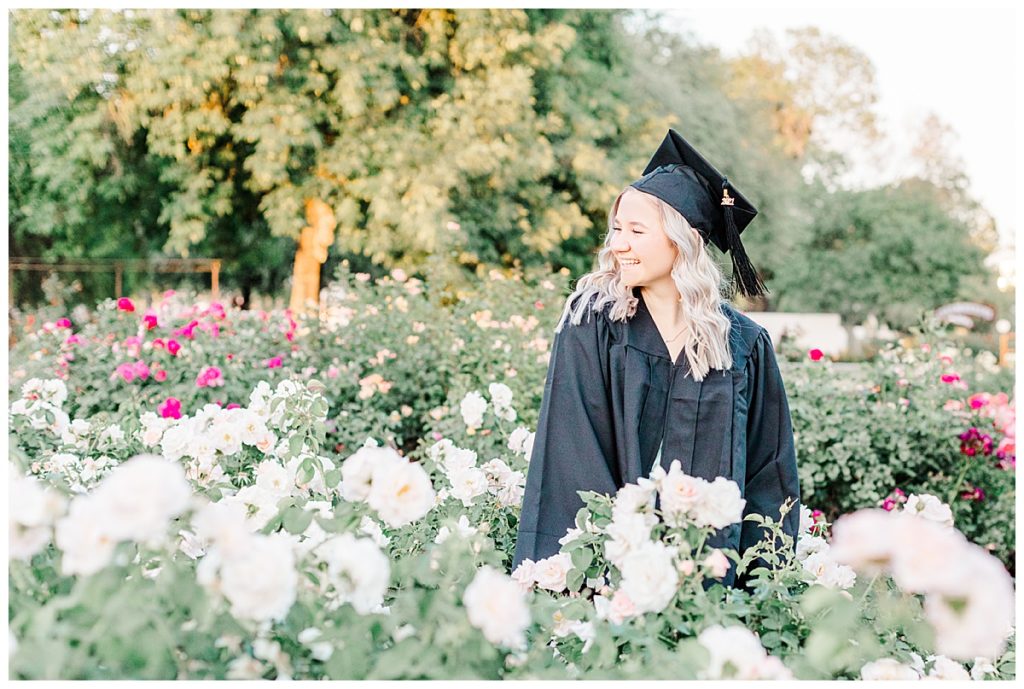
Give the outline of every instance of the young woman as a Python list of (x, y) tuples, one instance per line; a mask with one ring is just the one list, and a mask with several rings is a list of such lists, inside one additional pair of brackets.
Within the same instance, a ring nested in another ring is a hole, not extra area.
[[(731, 253), (739, 290), (751, 296), (764, 290), (738, 239), (757, 211), (675, 131), (671, 129), (642, 176), (617, 197), (609, 215), (609, 232), (598, 256), (598, 269), (580, 278), (557, 326), (526, 486), (513, 568), (525, 559), (537, 560), (556, 554), (582, 503), (578, 490), (614, 495), (620, 487), (648, 475), (658, 462), (667, 470), (672, 460), (679, 459), (685, 473), (709, 480), (721, 475), (738, 483), (746, 501), (745, 512), (779, 517), (779, 507), (787, 497), (800, 500), (790, 413), (768, 332), (721, 299), (722, 274), (705, 247), (709, 240)], [(744, 551), (761, 537), (761, 527), (746, 521), (718, 532), (712, 544)], [(784, 530), (795, 538), (800, 521), (797, 503), (784, 518)], [(722, 582), (735, 584), (733, 567)]]

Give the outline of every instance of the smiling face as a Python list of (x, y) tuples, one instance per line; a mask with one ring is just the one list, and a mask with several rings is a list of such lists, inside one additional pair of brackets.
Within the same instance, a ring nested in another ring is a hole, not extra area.
[(647, 194), (633, 189), (629, 189), (621, 196), (613, 222), (612, 236), (609, 244), (620, 267), (621, 282), (628, 287), (642, 286), (650, 288), (666, 281), (674, 285), (671, 270), (679, 251), (664, 231), (657, 202)]

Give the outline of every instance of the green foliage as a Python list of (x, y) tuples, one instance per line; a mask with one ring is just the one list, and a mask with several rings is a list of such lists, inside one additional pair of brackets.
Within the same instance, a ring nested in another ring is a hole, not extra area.
[(920, 313), (962, 298), (974, 299), (978, 296), (968, 289), (968, 279), (984, 276), (983, 252), (970, 241), (967, 228), (944, 210), (934, 189), (926, 185), (906, 185), (853, 192), (842, 191), (815, 197), (815, 217), (812, 236), (796, 248), (802, 258), (779, 277), (780, 309), (791, 311), (836, 311), (849, 323), (860, 323), (871, 313), (894, 328), (905, 329), (917, 323)]
[[(940, 331), (924, 331), (915, 347), (892, 346), (873, 363), (861, 365), (859, 372), (827, 362), (783, 365), (793, 423), (803, 504), (822, 510), (830, 518), (860, 507), (880, 504), (895, 489), (936, 495), (951, 505), (957, 529), (987, 548), (1013, 570), (1015, 546), (1015, 471), (999, 467), (994, 456), (979, 456), (968, 460), (961, 453), (959, 435), (975, 425), (998, 443), (1003, 433), (978, 412), (970, 412), (969, 394), (1009, 392), (1011, 384), (1005, 372), (994, 367), (994, 357), (988, 352), (977, 353), (952, 347)], [(986, 496), (982, 501), (963, 500), (959, 496), (969, 485), (981, 488)], [(964, 383), (963, 389), (941, 379), (946, 373), (956, 373)], [(945, 409), (949, 402), (963, 411)]]
[(12, 119), (12, 253), (58, 256), (216, 255), (225, 257), (224, 282), (268, 292), (277, 289), (289, 272), (294, 239), (304, 225), (304, 199), (322, 198), (338, 218), (336, 249), (344, 256), (368, 258), (378, 265), (420, 267), (432, 256), (473, 269), (480, 263), (558, 263), (595, 245), (591, 236), (562, 259), (561, 245), (589, 234), (622, 183), (620, 168), (608, 161), (627, 157), (637, 165), (635, 137), (662, 128), (662, 120), (648, 116), (649, 108), (627, 108), (629, 79), (618, 37), (618, 11), (404, 10), (18, 11), (12, 17), (11, 103)]

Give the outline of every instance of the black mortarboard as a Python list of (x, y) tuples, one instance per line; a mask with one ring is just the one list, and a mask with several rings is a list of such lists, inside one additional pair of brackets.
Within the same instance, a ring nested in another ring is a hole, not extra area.
[(758, 212), (745, 197), (680, 135), (671, 128), (645, 169), (642, 177), (630, 186), (657, 197), (675, 209), (699, 232), (706, 242), (711, 241), (722, 251), (731, 255), (735, 280), (741, 292), (748, 296), (759, 296), (768, 292), (748, 258), (740, 240), (740, 234)]

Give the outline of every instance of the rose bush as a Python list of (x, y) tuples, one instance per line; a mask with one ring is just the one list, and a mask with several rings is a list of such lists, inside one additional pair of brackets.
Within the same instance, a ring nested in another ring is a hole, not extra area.
[[(786, 369), (806, 502), (798, 543), (788, 542), (771, 519), (764, 525), (775, 537), (744, 556), (707, 545), (710, 534), (739, 520), (744, 500), (735, 484), (686, 476), (676, 464), (608, 497), (589, 495), (559, 555), (509, 571), (550, 342), (565, 278), (504, 276), (499, 288), (475, 294), (436, 290), (402, 276), (373, 281), (342, 272), (321, 324), (279, 313), (242, 312), (169, 294), (151, 304), (107, 302), (94, 312), (46, 321), (12, 350), (9, 477), (11, 678), (740, 678), (1013, 677), (1012, 582), (983, 548), (1005, 557), (1013, 538), (1012, 511), (1004, 496), (1015, 469), (1012, 403), (976, 359), (943, 350), (896, 350), (876, 368), (874, 386), (842, 379), (824, 356)], [(732, 567), (742, 570), (748, 588), (729, 589), (713, 584)]]

